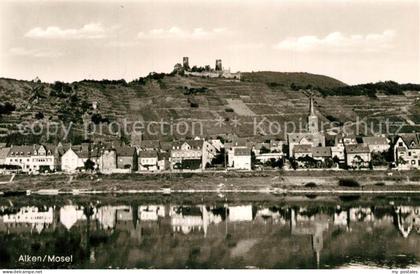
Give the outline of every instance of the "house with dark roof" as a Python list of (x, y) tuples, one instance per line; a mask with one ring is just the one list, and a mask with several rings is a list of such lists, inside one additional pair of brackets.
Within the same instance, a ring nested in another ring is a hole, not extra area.
[(203, 148), (204, 140), (187, 140), (181, 141), (173, 142), (171, 153), (171, 169), (187, 169), (191, 170), (204, 169), (206, 164), (203, 164), (203, 154), (204, 150)]
[(293, 154), (295, 159), (297, 159), (308, 156), (311, 157), (312, 157), (312, 145), (310, 144), (302, 144), (300, 145), (295, 145), (293, 148)]
[(154, 150), (159, 151), (160, 149), (160, 141), (158, 140), (142, 140), (140, 145), (140, 149), (138, 149), (144, 151), (149, 150)]
[(11, 146), (7, 156), (5, 160), (5, 165), (14, 165), (22, 167), (22, 171), (31, 173), (36, 172), (47, 170), (53, 171), (57, 169), (56, 161), (55, 157), (55, 148), (48, 147), (44, 145), (38, 145), (37, 144), (33, 145)]
[(352, 144), (350, 145), (346, 145), (345, 147), (346, 163), (348, 167), (355, 168), (365, 168), (369, 167), (369, 164), (371, 160), (371, 153), (368, 146), (365, 144)]
[(390, 148), (390, 144), (389, 139), (383, 136), (370, 136), (368, 137), (364, 137), (362, 138), (363, 144), (364, 144), (368, 145), (370, 152), (385, 152), (389, 150)]
[(128, 169), (132, 171), (134, 171), (138, 170), (138, 161), (137, 152), (135, 148), (134, 147), (124, 146), (119, 146), (114, 149), (116, 149), (117, 163), (117, 168), (120, 169)]
[(414, 132), (410, 134), (402, 134), (397, 137), (395, 141), (393, 149), (394, 151), (394, 158), (395, 162), (399, 169), (419, 169), (420, 165), (420, 136)]
[(324, 161), (329, 158), (333, 158), (332, 157), (331, 147), (312, 147), (312, 158), (316, 159), (314, 160), (319, 160)]

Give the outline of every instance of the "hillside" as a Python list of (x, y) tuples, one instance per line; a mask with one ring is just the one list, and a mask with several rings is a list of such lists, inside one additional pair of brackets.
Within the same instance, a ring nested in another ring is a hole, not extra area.
[(307, 73), (303, 72), (284, 72), (262, 71), (257, 72), (252, 72), (242, 73), (241, 77), (243, 81), (256, 82), (266, 83), (273, 86), (278, 85), (289, 87), (292, 85), (303, 87), (310, 86), (322, 88), (334, 88), (339, 87), (346, 86), (346, 84), (336, 79), (327, 76)]
[[(245, 80), (240, 81), (157, 74), (128, 83), (124, 81), (83, 81), (67, 84), (58, 82), (51, 84), (0, 78), (0, 102), (9, 102), (17, 108), (10, 114), (0, 115), (0, 141), (17, 143), (37, 141), (38, 137), (16, 135), (17, 123), (36, 121), (41, 124), (53, 122), (75, 123), (73, 134), (68, 138), (76, 143), (82, 141), (82, 121), (94, 120), (107, 128), (108, 122), (141, 121), (146, 125), (151, 122), (155, 123), (151, 127), (156, 134), (146, 134), (144, 139), (155, 139), (168, 140), (185, 137), (170, 133), (170, 127), (182, 122), (193, 123), (201, 122), (204, 136), (217, 136), (229, 133), (263, 139), (269, 137), (264, 135), (269, 127), (266, 121), (254, 136), (253, 125), (265, 118), (282, 125), (287, 122), (301, 123), (304, 127), (308, 110), (308, 90), (294, 90), (285, 84), (277, 85), (255, 80), (251, 81), (245, 75)], [(335, 121), (341, 123), (348, 121), (355, 121), (358, 116), (368, 123), (368, 128), (377, 128), (381, 120), (388, 119), (394, 122), (406, 124), (404, 131), (419, 130), (420, 116), (419, 92), (406, 91), (399, 95), (390, 95), (379, 93), (377, 97), (367, 96), (325, 96), (315, 90), (315, 105), (321, 122)], [(93, 138), (110, 139), (115, 140), (121, 137), (106, 131), (97, 135)], [(324, 80), (323, 85), (345, 85), (334, 79), (327, 83)], [(282, 83), (294, 83), (296, 78), (287, 79), (286, 74), (278, 74), (285, 78)], [(57, 138), (48, 139), (44, 136), (39, 140), (55, 142), (61, 139)], [(272, 137), (284, 139), (284, 130)], [(165, 122), (164, 133), (160, 133), (160, 121)], [(187, 132), (191, 137), (200, 133), (199, 126), (195, 132)], [(311, 82), (300, 82), (311, 85), (318, 83), (310, 76)], [(239, 118), (239, 123), (235, 128), (233, 121)], [(93, 101), (97, 103), (96, 111), (92, 105)], [(130, 136), (121, 136), (126, 142)], [(321, 79), (333, 79), (323, 75)], [(250, 73), (246, 75), (262, 75)]]

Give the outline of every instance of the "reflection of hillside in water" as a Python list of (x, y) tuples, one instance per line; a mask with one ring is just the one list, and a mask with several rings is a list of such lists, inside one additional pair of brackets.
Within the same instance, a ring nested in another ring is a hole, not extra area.
[(0, 263), (13, 268), (17, 256), (26, 250), (31, 253), (48, 254), (56, 252), (60, 254), (77, 253), (74, 265), (88, 267), (151, 267), (172, 268), (197, 267), (239, 267), (254, 266), (268, 268), (304, 268), (341, 266), (356, 262), (400, 266), (419, 262), (420, 253), (417, 247), (420, 243), (420, 206), (393, 205), (372, 207), (360, 206), (345, 207), (341, 206), (294, 206), (266, 207), (255, 204), (224, 204), (218, 205), (176, 205), (170, 204), (138, 205), (76, 205), (52, 206), (0, 207), (0, 245), (6, 247), (4, 258)]

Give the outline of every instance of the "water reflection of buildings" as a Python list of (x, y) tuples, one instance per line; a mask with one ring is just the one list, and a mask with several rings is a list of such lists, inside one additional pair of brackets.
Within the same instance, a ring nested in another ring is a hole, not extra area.
[(116, 232), (128, 235), (131, 244), (139, 244), (146, 237), (157, 235), (172, 237), (190, 237), (201, 238), (234, 237), (237, 242), (237, 248), (231, 252), (232, 256), (241, 256), (261, 239), (264, 234), (274, 230), (290, 227), (290, 235), (300, 237), (310, 236), (309, 244), (315, 256), (315, 261), (318, 266), (322, 263), (321, 257), (324, 244), (330, 240), (331, 232), (338, 230), (347, 233), (373, 232), (375, 228), (381, 228), (394, 227), (403, 238), (407, 238), (411, 235), (420, 233), (420, 207), (407, 206), (349, 207), (291, 207), (287, 206), (277, 207), (267, 207), (249, 204), (243, 205), (231, 204), (215, 205), (197, 205), (187, 206), (164, 204), (158, 205), (102, 205), (98, 206), (86, 205), (66, 205), (59, 207), (44, 206), (36, 207), (0, 207), (0, 232), (13, 233), (35, 232), (40, 233), (49, 233), (60, 227), (65, 231), (74, 231), (82, 234), (83, 243), (89, 251), (91, 261), (95, 261), (95, 248), (89, 249), (89, 236), (94, 233), (104, 233), (110, 235)]
[(87, 221), (86, 213), (90, 211), (89, 220), (97, 223), (100, 230), (113, 230), (124, 227), (128, 230), (134, 228), (140, 224), (155, 223), (161, 224), (169, 223), (173, 232), (181, 232), (187, 234), (193, 231), (201, 231), (204, 235), (209, 226), (225, 222), (231, 223), (276, 224), (283, 225), (289, 222), (294, 233), (311, 233), (320, 228), (325, 230), (329, 227), (343, 227), (348, 231), (352, 231), (352, 224), (362, 223), (366, 226), (372, 225), (377, 226), (394, 224), (403, 237), (407, 238), (412, 232), (420, 233), (420, 207), (400, 206), (386, 208), (380, 215), (377, 208), (365, 207), (353, 207), (345, 209), (338, 206), (333, 212), (326, 213), (318, 212), (310, 213), (305, 207), (297, 208), (274, 208), (258, 207), (251, 205), (230, 205), (226, 204), (222, 206), (211, 206), (201, 205), (189, 206), (167, 205), (148, 205), (134, 206), (120, 205), (114, 206), (108, 205), (95, 207), (91, 206), (67, 205), (61, 207), (31, 206), (16, 208), (0, 207), (0, 225), (1, 229), (21, 227), (31, 231), (27, 228), (35, 228), (38, 232), (61, 223), (64, 228), (70, 230), (75, 226), (81, 225)]
[(395, 208), (395, 216), (394, 220), (395, 224), (398, 228), (401, 234), (404, 238), (408, 238), (408, 237), (412, 231), (416, 231), (418, 235), (419, 233), (420, 235), (420, 207), (400, 206), (399, 206)]
[(2, 222), (0, 222), (0, 228), (3, 227), (0, 231), (13, 232), (34, 232), (41, 233), (43, 230), (52, 228), (53, 223), (54, 219), (54, 211), (53, 207), (23, 207), (13, 212), (8, 212), (2, 216)]
[(330, 219), (328, 215), (322, 213), (313, 215), (307, 212), (303, 209), (298, 211), (292, 208), (290, 215), (290, 229), (292, 235), (311, 235), (312, 245), (313, 250), (315, 253), (317, 266), (319, 269), (320, 261), (320, 254), (323, 247), (323, 235), (324, 231), (328, 230), (329, 224)]

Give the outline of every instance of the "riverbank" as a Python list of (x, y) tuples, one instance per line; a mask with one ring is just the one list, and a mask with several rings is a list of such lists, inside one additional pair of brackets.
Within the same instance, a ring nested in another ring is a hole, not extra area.
[[(109, 175), (99, 174), (80, 174), (18, 175), (9, 183), (10, 176), (0, 176), (0, 192), (21, 191), (42, 192), (46, 194), (63, 193), (143, 193), (163, 193), (169, 191), (174, 193), (179, 192), (238, 192), (303, 193), (344, 192), (348, 191), (355, 192), (397, 192), (401, 191), (410, 192), (420, 192), (420, 171), (305, 171), (266, 171), (215, 173), (208, 172), (204, 173), (142, 174), (137, 173), (131, 174), (113, 174)], [(359, 185), (351, 187), (339, 186), (339, 181), (351, 179)]]

